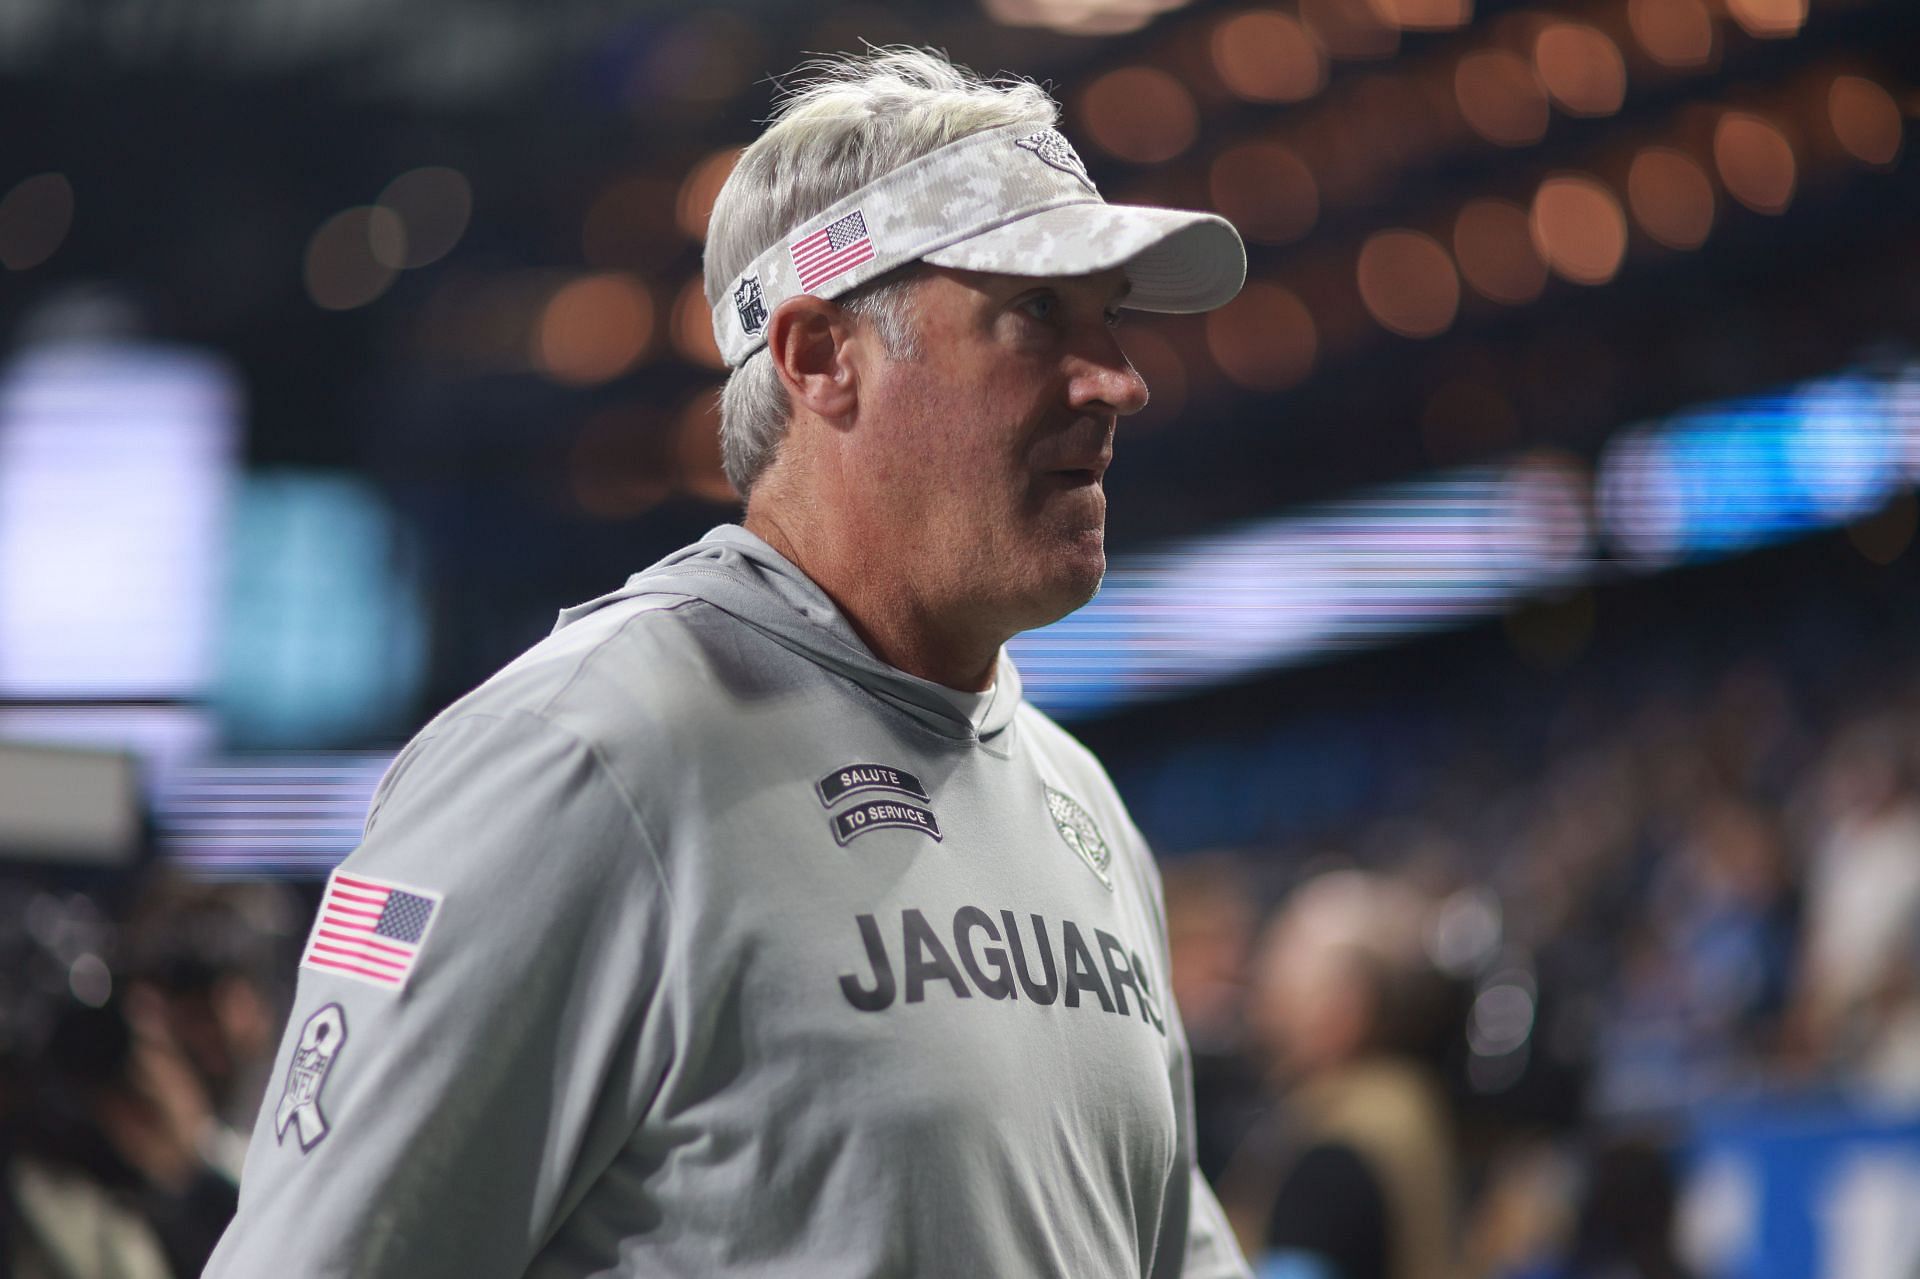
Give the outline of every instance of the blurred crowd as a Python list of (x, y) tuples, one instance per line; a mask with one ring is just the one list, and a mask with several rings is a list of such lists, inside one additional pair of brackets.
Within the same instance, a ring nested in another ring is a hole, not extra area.
[[(1571, 697), (1536, 740), (1496, 748), (1469, 723), (1402, 804), (1306, 846), (1219, 851), (1170, 860), (1164, 869), (1176, 993), (1194, 1050), (1200, 1160), (1264, 1279), (1665, 1279), (1701, 1274), (1678, 1218), (1676, 1148), (1695, 1107), (1725, 1099), (1818, 1095), (1920, 1102), (1920, 673), (1858, 681), (1858, 693), (1808, 706), (1774, 667), (1749, 660), (1693, 692)], [(310, 905), (284, 884), (199, 884), (155, 866), (132, 878), (58, 884), (0, 875), (0, 1255), (25, 1279), (194, 1276), (233, 1209), (243, 1141), (262, 1098)]]
[(1266, 1275), (1305, 1279), (1414, 1279), (1452, 1275), (1513, 1279), (1660, 1279), (1700, 1273), (1675, 1189), (1687, 1121), (1703, 1104), (1822, 1097), (1901, 1108), (1920, 1099), (1920, 672), (1864, 672), (1850, 696), (1805, 705), (1773, 665), (1748, 659), (1697, 692), (1573, 698), (1539, 740), (1495, 750), (1464, 725), (1458, 752), (1431, 764), (1409, 804), (1310, 846), (1204, 854), (1169, 865), (1166, 878), (1176, 993), (1196, 1049), (1202, 1156), (1246, 1248)]
[(23, 1279), (175, 1279), (199, 1274), (235, 1207), (242, 1158), (281, 1028), (306, 917), (298, 898), (282, 885), (196, 885), (157, 869), (131, 879), (0, 878), (0, 1225), (0, 1274)]

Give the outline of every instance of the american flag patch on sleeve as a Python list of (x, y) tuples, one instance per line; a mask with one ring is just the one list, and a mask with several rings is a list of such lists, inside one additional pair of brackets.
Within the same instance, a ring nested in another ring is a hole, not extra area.
[(330, 972), (393, 990), (404, 989), (443, 898), (439, 893), (336, 871), (330, 881), (300, 966)]

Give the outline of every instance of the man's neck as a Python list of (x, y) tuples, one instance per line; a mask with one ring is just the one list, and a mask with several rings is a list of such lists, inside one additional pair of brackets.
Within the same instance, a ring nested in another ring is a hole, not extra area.
[(820, 522), (792, 519), (759, 503), (750, 503), (742, 524), (799, 568), (832, 599), (874, 655), (900, 670), (959, 691), (982, 692), (993, 686), (1002, 641), (968, 632), (927, 601), (911, 573), (873, 553), (871, 545), (860, 545)]

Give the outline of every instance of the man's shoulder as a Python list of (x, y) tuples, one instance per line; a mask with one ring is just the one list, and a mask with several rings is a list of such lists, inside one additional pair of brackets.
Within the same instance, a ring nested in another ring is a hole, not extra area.
[(1113, 793), (1113, 787), (1104, 767), (1093, 751), (1043, 711), (1028, 702), (1022, 702), (1017, 714), (1021, 729), (1041, 756), (1068, 775), (1066, 779), (1107, 794)]
[[(660, 594), (619, 599), (554, 631), (439, 713), (420, 730), (403, 754), (413, 753), (450, 734), (484, 732), (484, 725), (538, 724), (538, 731), (560, 733), (601, 754), (631, 757), (635, 751), (684, 750), (693, 735), (717, 725), (736, 679), (727, 668), (739, 664), (740, 624), (705, 601), (683, 595)], [(521, 733), (487, 732), (497, 746), (509, 747)]]
[(645, 595), (616, 600), (543, 638), (478, 686), (439, 712), (402, 748), (376, 792), (375, 809), (409, 773), (485, 766), (488, 762), (514, 759), (545, 744), (569, 743), (625, 777), (655, 774), (693, 753), (694, 739), (714, 723), (715, 654), (727, 645), (713, 633), (736, 625), (706, 602), (688, 596)]

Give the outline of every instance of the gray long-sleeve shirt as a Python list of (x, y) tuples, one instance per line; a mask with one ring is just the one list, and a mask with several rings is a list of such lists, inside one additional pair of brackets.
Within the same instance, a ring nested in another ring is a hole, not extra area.
[(1243, 1276), (1246, 1270), (1194, 1159), (1185, 1037), (1171, 1002), (1159, 882), (1148, 851), (1093, 756), (1020, 698), (1018, 675), (1003, 657), (993, 692), (969, 699), (874, 660), (821, 591), (756, 537), (729, 526), (633, 578), (622, 591), (565, 613), (556, 633), (436, 719), (403, 751), (376, 796), (364, 843), (332, 879), (243, 1177), (240, 1211), (207, 1271), (215, 1277), (408, 1275)]

